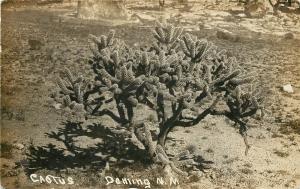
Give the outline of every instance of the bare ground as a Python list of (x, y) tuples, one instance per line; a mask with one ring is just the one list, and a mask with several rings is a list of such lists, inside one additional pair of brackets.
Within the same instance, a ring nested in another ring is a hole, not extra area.
[[(143, 154), (133, 147), (125, 153), (115, 146), (126, 146), (126, 141), (118, 140), (114, 141), (101, 132), (108, 126), (114, 126), (110, 119), (92, 120), (81, 125), (68, 125), (65, 118), (53, 107), (56, 103), (49, 97), (55, 88), (55, 78), (65, 66), (76, 72), (86, 75), (90, 74), (88, 70), (87, 59), (89, 55), (88, 44), (88, 34), (102, 35), (112, 29), (116, 29), (116, 35), (131, 45), (140, 46), (151, 42), (150, 26), (154, 23), (148, 19), (123, 25), (110, 26), (102, 22), (79, 20), (66, 16), (72, 13), (72, 7), (55, 6), (44, 7), (2, 8), (2, 42), (1, 65), (2, 69), (1, 114), (1, 145), (5, 142), (13, 145), (11, 156), (1, 154), (1, 185), (7, 188), (104, 188), (106, 183), (100, 173), (105, 165), (96, 154), (104, 150), (113, 148), (116, 152), (110, 160), (110, 175), (119, 176), (130, 176), (153, 179), (163, 175), (157, 166), (150, 168), (143, 159)], [(231, 13), (232, 6), (213, 5), (197, 6), (188, 12), (178, 13), (177, 9), (169, 8), (163, 13), (156, 11), (130, 7), (132, 11), (156, 18), (163, 15), (172, 22), (182, 26), (189, 32), (208, 39), (236, 56), (243, 66), (256, 73), (261, 85), (265, 89), (267, 114), (263, 120), (249, 130), (249, 140), (251, 147), (248, 156), (244, 155), (245, 146), (235, 127), (222, 117), (208, 118), (199, 125), (188, 129), (179, 129), (172, 133), (168, 148), (170, 152), (177, 151), (191, 145), (196, 146), (204, 161), (210, 167), (196, 178), (180, 178), (180, 188), (300, 188), (300, 134), (289, 127), (300, 118), (300, 61), (299, 14), (283, 14), (276, 16), (269, 14), (262, 18), (243, 18)], [(49, 174), (63, 177), (72, 176), (76, 185), (37, 184), (30, 181), (29, 174), (34, 173), (44, 176)], [(80, 155), (74, 156), (64, 146), (65, 136), (72, 136), (70, 140), (74, 140)], [(220, 29), (225, 29), (238, 36), (238, 40), (228, 40), (218, 37), (215, 32)], [(282, 91), (282, 86), (289, 83), (293, 86), (294, 93), (288, 94)], [(29, 49), (28, 40), (36, 40), (42, 43), (35, 49)], [(122, 159), (134, 159), (134, 163), (123, 162)], [(293, 32), (293, 36), (290, 40), (284, 34)], [(152, 188), (163, 187), (153, 184)], [(111, 185), (107, 188), (116, 188), (116, 185)], [(236, 11), (239, 8), (232, 4)]]

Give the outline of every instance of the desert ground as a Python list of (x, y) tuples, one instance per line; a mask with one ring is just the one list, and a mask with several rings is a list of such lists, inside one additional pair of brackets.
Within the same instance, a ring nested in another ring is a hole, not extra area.
[[(104, 174), (122, 178), (149, 178), (152, 188), (207, 188), (211, 189), (236, 188), (254, 189), (281, 188), (300, 189), (300, 31), (300, 13), (280, 12), (275, 16), (270, 8), (263, 16), (248, 17), (244, 14), (242, 6), (235, 2), (200, 1), (185, 11), (175, 6), (168, 6), (163, 10), (158, 10), (155, 3), (133, 2), (126, 5), (133, 18), (127, 21), (95, 20), (77, 19), (74, 15), (77, 7), (73, 4), (51, 4), (36, 6), (29, 5), (11, 6), (3, 6), (1, 12), (1, 43), (2, 47), (1, 58), (1, 186), (6, 189), (27, 188), (129, 188), (129, 185), (107, 184), (101, 171), (107, 164), (100, 159), (101, 150), (113, 149), (118, 152), (109, 157), (109, 171)], [(242, 138), (236, 129), (224, 117), (209, 117), (195, 127), (178, 129), (170, 134), (173, 139), (167, 144), (169, 150), (177, 151), (192, 145), (203, 158), (204, 169), (197, 177), (179, 178), (179, 186), (155, 185), (157, 177), (161, 177), (165, 174), (152, 165), (147, 165), (143, 160), (143, 154), (134, 151), (130, 154), (123, 152), (126, 141), (110, 138), (109, 133), (105, 133), (105, 127), (113, 125), (109, 119), (89, 120), (80, 124), (71, 124), (50, 96), (57, 88), (55, 80), (65, 66), (77, 74), (87, 75), (91, 74), (87, 61), (91, 54), (88, 41), (88, 34), (101, 35), (112, 29), (116, 31), (116, 36), (122, 39), (129, 45), (139, 47), (151, 43), (152, 37), (151, 30), (156, 20), (162, 18), (175, 25), (183, 27), (184, 31), (208, 40), (237, 57), (240, 64), (248, 70), (257, 74), (260, 85), (265, 91), (265, 102), (266, 116), (248, 130), (250, 148), (248, 155), (244, 154), (245, 146)], [(74, 183), (61, 184), (33, 182), (29, 176), (35, 173), (38, 179), (51, 175), (67, 179), (71, 177)], [(69, 141), (81, 152), (75, 156), (65, 148)], [(292, 86), (293, 92), (289, 93), (283, 90), (283, 86), (288, 84)]]

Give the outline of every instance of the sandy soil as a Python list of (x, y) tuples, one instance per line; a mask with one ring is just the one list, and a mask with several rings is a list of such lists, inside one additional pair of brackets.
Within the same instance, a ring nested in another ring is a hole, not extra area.
[[(196, 178), (179, 178), (180, 185), (176, 188), (300, 188), (300, 133), (290, 129), (290, 125), (300, 118), (300, 14), (282, 13), (275, 16), (268, 11), (264, 17), (256, 18), (246, 18), (241, 7), (229, 2), (218, 4), (206, 2), (195, 6), (186, 13), (175, 7), (169, 7), (163, 12), (144, 8), (141, 4), (133, 3), (127, 5), (132, 14), (139, 15), (126, 23), (112, 23), (101, 21), (79, 20), (71, 16), (75, 9), (71, 6), (51, 5), (36, 7), (2, 7), (2, 28), (1, 78), (2, 82), (1, 101), (1, 145), (5, 142), (12, 145), (11, 156), (1, 155), (1, 185), (6, 188), (116, 188), (117, 185), (104, 186), (106, 183), (101, 172), (106, 163), (99, 159), (99, 152), (112, 148), (118, 151), (118, 156), (110, 157), (110, 171), (106, 174), (122, 177), (137, 177), (154, 179), (163, 175), (158, 169), (143, 162), (143, 154), (133, 146), (130, 153), (121, 151), (127, 143), (121, 139), (113, 140), (103, 133), (105, 126), (114, 125), (109, 119), (91, 120), (81, 125), (70, 125), (55, 107), (55, 103), (50, 97), (55, 88), (55, 78), (65, 66), (73, 71), (85, 75), (90, 75), (87, 59), (90, 55), (87, 38), (89, 34), (100, 35), (114, 29), (118, 37), (124, 39), (126, 43), (138, 47), (151, 42), (151, 26), (156, 18), (162, 17), (177, 25), (184, 27), (186, 31), (208, 39), (236, 56), (240, 63), (250, 71), (256, 73), (261, 86), (265, 89), (267, 115), (254, 127), (249, 130), (249, 140), (251, 147), (248, 156), (244, 155), (245, 146), (237, 130), (225, 119), (221, 117), (205, 119), (200, 125), (186, 129), (178, 129), (171, 133), (168, 148), (170, 152), (177, 151), (191, 145), (195, 146), (209, 168)], [(63, 178), (72, 177), (75, 183), (71, 185), (33, 183), (28, 176), (32, 173), (43, 176), (50, 175), (59, 176)], [(82, 153), (75, 156), (65, 148), (64, 139), (73, 141)], [(225, 39), (217, 35), (218, 31), (229, 31), (235, 38)], [(291, 94), (284, 92), (281, 87), (286, 84), (291, 84), (294, 90)], [(34, 48), (28, 44), (30, 40), (37, 41)], [(122, 158), (136, 160), (133, 162), (122, 162)], [(153, 184), (150, 188), (169, 188)], [(121, 184), (120, 188), (129, 188)]]

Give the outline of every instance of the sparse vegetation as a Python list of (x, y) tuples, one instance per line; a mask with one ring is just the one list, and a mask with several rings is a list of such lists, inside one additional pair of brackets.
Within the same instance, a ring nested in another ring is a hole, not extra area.
[[(52, 94), (55, 78), (59, 75), (64, 81), (67, 76), (60, 72), (66, 67), (76, 76), (82, 75), (85, 80), (93, 84), (95, 75), (87, 62), (91, 53), (88, 47), (88, 34), (108, 34), (110, 29), (114, 29), (117, 37), (125, 41), (130, 49), (147, 51), (153, 42), (150, 30), (155, 18), (165, 19), (169, 22), (184, 28), (184, 32), (190, 32), (200, 38), (205, 38), (217, 45), (221, 49), (227, 49), (226, 56), (237, 56), (238, 64), (246, 69), (249, 76), (252, 71), (256, 73), (259, 87), (269, 89), (263, 95), (267, 97), (264, 103), (268, 110), (265, 119), (253, 122), (252, 118), (243, 119), (253, 124), (249, 128), (249, 143), (254, 146), (250, 148), (248, 158), (243, 155), (243, 138), (237, 134), (239, 125), (229, 128), (233, 122), (223, 116), (209, 116), (193, 127), (184, 128), (177, 126), (167, 135), (165, 150), (171, 160), (191, 143), (197, 146), (196, 153), (204, 158), (193, 158), (199, 164), (207, 165), (207, 161), (213, 161), (209, 170), (197, 171), (193, 172), (193, 165), (189, 168), (174, 164), (182, 170), (189, 173), (189, 177), (172, 176), (179, 179), (180, 188), (205, 188), (209, 189), (224, 188), (281, 188), (292, 179), (299, 183), (300, 170), (297, 169), (300, 152), (298, 147), (300, 136), (288, 125), (289, 135), (282, 134), (277, 129), (291, 120), (299, 119), (299, 108), (300, 53), (299, 42), (300, 14), (281, 13), (273, 16), (269, 10), (267, 16), (258, 19), (245, 17), (242, 6), (235, 2), (209, 0), (205, 1), (189, 1), (180, 5), (177, 1), (166, 1), (164, 11), (158, 10), (158, 0), (143, 1), (127, 0), (126, 7), (133, 16), (124, 22), (107, 19), (108, 23), (101, 20), (94, 21), (76, 18), (77, 0), (64, 0), (62, 4), (50, 4), (46, 6), (36, 6), (38, 1), (26, 0), (29, 6), (14, 0), (19, 3), (2, 4), (1, 37), (2, 41), (1, 64), (2, 75), (1, 82), (1, 117), (1, 142), (5, 141), (13, 145), (12, 158), (0, 157), (1, 185), (5, 188), (32, 188), (33, 184), (29, 176), (33, 173), (43, 177), (50, 175), (67, 178), (72, 177), (79, 188), (112, 188), (145, 187), (139, 186), (129, 186), (113, 184), (106, 186), (105, 176), (140, 178), (150, 178), (151, 188), (167, 188), (156, 183), (156, 178), (168, 176), (163, 164), (153, 162), (144, 146), (132, 137), (121, 133), (130, 129), (114, 121), (108, 115), (96, 116), (83, 112), (75, 112), (72, 108), (61, 106), (64, 102), (59, 100), (61, 94), (54, 93), (55, 99), (49, 99), (48, 93)], [(149, 127), (155, 146), (159, 132), (157, 113), (139, 102), (135, 108), (134, 121), (149, 123)], [(236, 42), (217, 38), (216, 33), (218, 29), (227, 31), (241, 39)], [(99, 111), (107, 109), (119, 117), (115, 101), (101, 105)], [(54, 183), (49, 184), (37, 182), (34, 187), (64, 188), (73, 186), (59, 186)], [(282, 92), (282, 85), (291, 83), (295, 93)], [(273, 153), (274, 149), (289, 153), (288, 158), (282, 158)], [(84, 121), (80, 126), (74, 123), (70, 124), (66, 122), (67, 117)], [(245, 168), (253, 170), (253, 174), (244, 174), (239, 170)], [(42, 45), (30, 46), (30, 40), (40, 41)], [(227, 109), (223, 99), (218, 103), (217, 107)], [(204, 102), (199, 113), (208, 108)], [(204, 151), (209, 148), (213, 149), (213, 155)], [(289, 188), (297, 188), (293, 183), (285, 186)], [(240, 86), (245, 90), (249, 84)]]
[(294, 133), (296, 134), (300, 134), (300, 119), (296, 119), (294, 120), (288, 121), (287, 123), (280, 125), (279, 132), (282, 134), (289, 135)]
[(272, 133), (271, 137), (274, 138), (284, 137), (281, 135), (276, 133)]
[(241, 171), (239, 172), (242, 172), (244, 174), (253, 174), (253, 171), (251, 169), (247, 168), (243, 168), (239, 170)]
[(12, 157), (13, 145), (7, 142), (1, 142), (0, 145), (1, 157), (6, 158), (10, 158)]
[(280, 157), (283, 157), (284, 158), (289, 156), (289, 153), (288, 152), (284, 152), (276, 149), (274, 150), (274, 154), (275, 154)]

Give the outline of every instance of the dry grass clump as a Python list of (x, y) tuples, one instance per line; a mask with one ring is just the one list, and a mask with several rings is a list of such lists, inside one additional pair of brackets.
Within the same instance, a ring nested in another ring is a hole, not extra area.
[(274, 149), (274, 154), (275, 154), (280, 157), (283, 157), (284, 158), (289, 156), (289, 153), (288, 152), (284, 152), (276, 149), (275, 151)]
[(288, 122), (280, 126), (279, 130), (281, 134), (287, 134), (285, 135), (294, 134), (292, 133), (300, 134), (300, 119), (294, 119), (296, 120), (291, 120)]
[(0, 145), (0, 157), (3, 158), (11, 158), (12, 156), (13, 145), (7, 142), (1, 142)]

